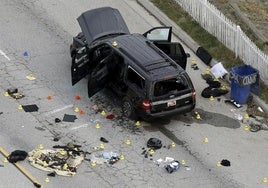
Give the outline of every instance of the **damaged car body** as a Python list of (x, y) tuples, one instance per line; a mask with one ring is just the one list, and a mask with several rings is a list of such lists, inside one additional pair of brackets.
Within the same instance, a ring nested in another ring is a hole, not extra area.
[(73, 43), (70, 47), (70, 51), (72, 59), (72, 66), (71, 68), (73, 85), (80, 81), (84, 77), (88, 76), (88, 96), (90, 97), (108, 85), (122, 100), (122, 112), (124, 116), (131, 118), (140, 117), (146, 119), (190, 112), (195, 108), (195, 97), (196, 93), (191, 80), (185, 70), (187, 60), (187, 56), (183, 48), (180, 43), (171, 42), (172, 27), (156, 27), (143, 34), (130, 34), (126, 24), (118, 10), (110, 7), (103, 7), (84, 12), (78, 19), (82, 32), (73, 38)]

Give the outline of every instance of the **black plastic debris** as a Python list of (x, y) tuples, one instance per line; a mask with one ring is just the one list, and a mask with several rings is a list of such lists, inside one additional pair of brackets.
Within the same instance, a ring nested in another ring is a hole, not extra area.
[(0, 167), (4, 167), (4, 165), (0, 164)]
[(35, 182), (32, 184), (37, 188), (41, 188), (41, 185)]
[(75, 122), (76, 118), (77, 119), (76, 115), (74, 115), (64, 114), (63, 120), (61, 121), (70, 122)]
[(58, 123), (62, 121), (58, 118), (55, 118), (55, 123)]
[(47, 176), (54, 177), (56, 176), (56, 173), (54, 172), (50, 172), (52, 173), (47, 174)]
[(227, 90), (222, 89), (218, 88), (207, 87), (201, 92), (201, 96), (205, 98), (210, 98), (211, 96), (215, 97), (219, 97), (219, 96), (227, 94), (229, 91)]
[(23, 108), (25, 112), (35, 112), (39, 110), (38, 106), (34, 104), (35, 105), (23, 105), (22, 108)]
[(7, 158), (10, 163), (16, 163), (16, 162), (25, 160), (28, 155), (28, 153), (24, 151), (20, 150), (16, 150), (12, 152), (11, 153), (8, 157), (9, 158)]
[(53, 140), (53, 141), (58, 142), (59, 140), (59, 138), (55, 137)]
[(4, 113), (2, 112), (0, 112), (0, 115)]
[(166, 172), (172, 173), (176, 171), (180, 168), (180, 162), (178, 161), (173, 161), (171, 162), (165, 166), (165, 169), (168, 171)]
[(221, 162), (221, 165), (224, 166), (231, 166), (231, 164), (229, 160), (225, 159), (224, 158)]
[(149, 148), (156, 149), (160, 149), (162, 147), (162, 143), (160, 139), (156, 138), (150, 138), (147, 142), (147, 147)]
[(105, 143), (108, 143), (109, 141), (103, 137), (101, 137), (100, 140), (101, 141)]
[(7, 92), (10, 96), (10, 94), (18, 93), (18, 89), (16, 88), (9, 88), (8, 90), (7, 88)]

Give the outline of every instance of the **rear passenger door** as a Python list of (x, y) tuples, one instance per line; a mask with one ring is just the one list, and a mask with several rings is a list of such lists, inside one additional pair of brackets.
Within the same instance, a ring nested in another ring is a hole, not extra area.
[(177, 42), (171, 42), (172, 31), (172, 27), (157, 27), (150, 29), (150, 30), (143, 34), (147, 39), (151, 41), (160, 49), (172, 59), (185, 70), (186, 68), (187, 60), (187, 56), (181, 44)]

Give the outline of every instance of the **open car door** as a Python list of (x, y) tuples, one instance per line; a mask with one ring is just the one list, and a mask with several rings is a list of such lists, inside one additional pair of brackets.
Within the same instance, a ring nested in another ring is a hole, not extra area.
[(89, 60), (87, 52), (86, 53), (87, 49), (86, 47), (82, 47), (78, 49), (74, 56), (72, 60), (71, 72), (72, 78), (72, 85), (74, 85), (78, 82), (83, 78), (88, 75), (89, 71)]
[(90, 97), (102, 89), (108, 84), (111, 79), (111, 77), (114, 75), (111, 75), (111, 71), (109, 69), (109, 63), (111, 63), (111, 60), (113, 56), (113, 54), (111, 53), (99, 62), (92, 70), (89, 77), (88, 82), (88, 97)]
[(172, 27), (157, 27), (150, 29), (150, 30), (143, 34), (147, 39), (151, 41), (160, 49), (176, 62), (179, 65), (185, 70), (186, 68), (187, 60), (187, 56), (181, 44), (177, 42), (171, 42), (172, 31)]

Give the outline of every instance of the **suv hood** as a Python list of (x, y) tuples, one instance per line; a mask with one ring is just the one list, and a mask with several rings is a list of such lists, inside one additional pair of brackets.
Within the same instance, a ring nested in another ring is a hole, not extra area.
[(81, 28), (81, 29), (84, 34), (86, 38), (87, 44), (89, 44), (95, 40), (106, 35), (115, 34), (129, 34), (129, 31), (127, 26), (119, 11), (116, 9), (109, 7), (101, 7), (103, 8), (99, 8), (87, 11), (81, 14), (77, 19)]

